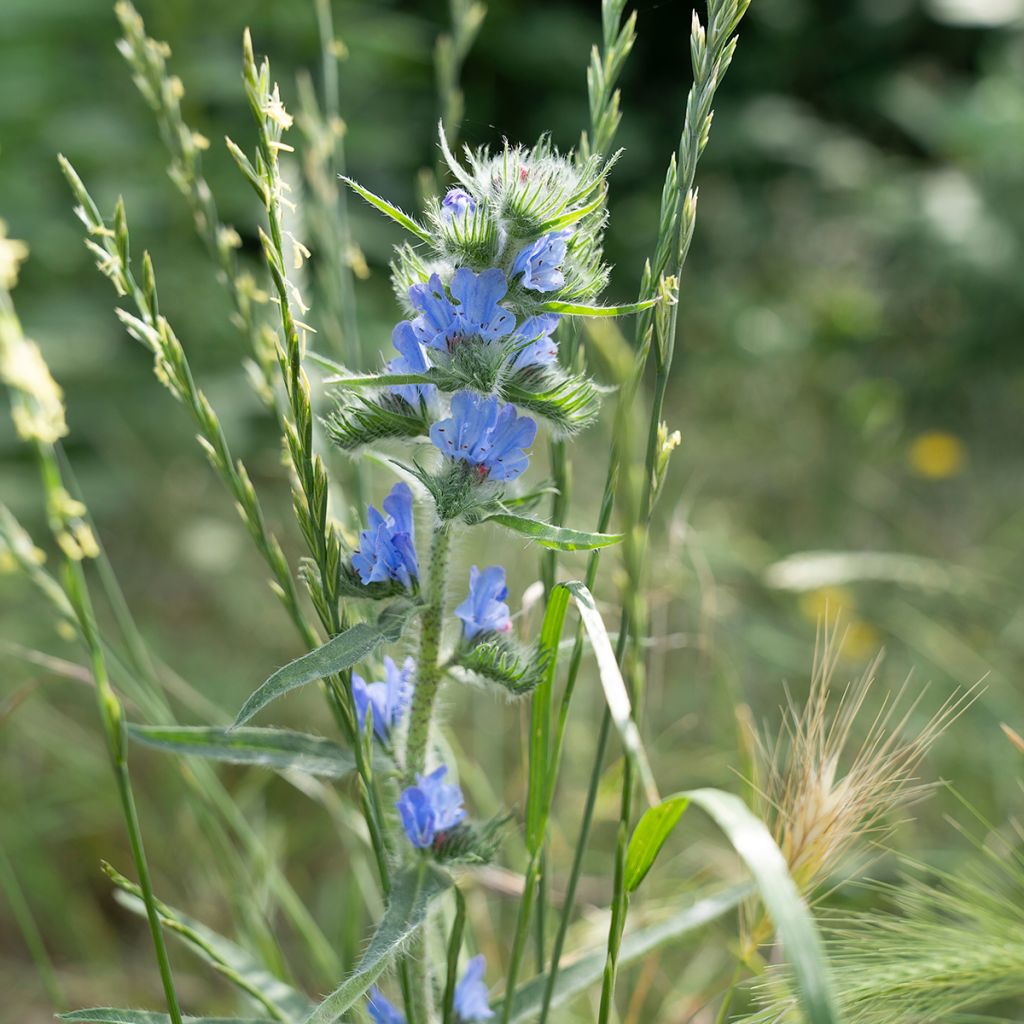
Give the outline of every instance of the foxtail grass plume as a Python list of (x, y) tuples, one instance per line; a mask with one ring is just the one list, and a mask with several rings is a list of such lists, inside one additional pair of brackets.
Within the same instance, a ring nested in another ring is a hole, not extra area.
[[(834, 625), (823, 627), (819, 633), (809, 695), (802, 706), (790, 700), (777, 738), (760, 737), (757, 742), (758, 782), (762, 816), (769, 822), (800, 892), (809, 898), (845, 863), (860, 841), (880, 842), (894, 825), (892, 813), (925, 795), (932, 785), (917, 778), (918, 767), (932, 745), (971, 699), (969, 694), (953, 695), (922, 725), (913, 724), (924, 691), (907, 701), (908, 683), (886, 698), (869, 722), (862, 740), (857, 738), (857, 723), (865, 716), (865, 703), (875, 681), (882, 655), (875, 658), (859, 678), (834, 697), (832, 684), (842, 645), (842, 636)], [(755, 947), (765, 936), (763, 921), (749, 935)]]

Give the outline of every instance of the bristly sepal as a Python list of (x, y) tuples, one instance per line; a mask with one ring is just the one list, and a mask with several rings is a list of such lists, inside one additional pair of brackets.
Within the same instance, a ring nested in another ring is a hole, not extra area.
[(347, 393), (334, 410), (323, 421), (328, 436), (333, 444), (346, 452), (386, 439), (423, 437), (428, 433), (430, 422), (427, 411), (422, 402), (418, 408), (394, 394), (383, 391), (371, 396)]
[(479, 634), (475, 641), (457, 654), (455, 662), (459, 667), (489, 682), (499, 686), (515, 698), (524, 696), (532, 692), (543, 679), (549, 663), (549, 656), (536, 647), (527, 648), (506, 634), (492, 632)]
[(503, 841), (505, 828), (512, 819), (511, 814), (499, 814), (482, 824), (476, 825), (465, 821), (451, 829), (437, 836), (431, 849), (435, 859), (441, 863), (473, 865), (485, 865), (493, 861)]

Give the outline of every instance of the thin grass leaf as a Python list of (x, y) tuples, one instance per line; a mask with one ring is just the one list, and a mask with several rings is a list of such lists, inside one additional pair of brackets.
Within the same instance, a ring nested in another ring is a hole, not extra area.
[(599, 676), (611, 717), (619, 733), (625, 752), (634, 764), (649, 804), (655, 806), (661, 802), (651, 768), (632, 714), (630, 698), (621, 673), (616, 655), (593, 596), (582, 582), (574, 581), (565, 585), (574, 598), (598, 664)]
[[(55, 1015), (58, 1020), (77, 1022), (81, 1024), (170, 1024), (169, 1014), (159, 1012), (103, 1007), (101, 1008), (83, 1009)], [(197, 1017), (183, 1016), (183, 1024), (275, 1024), (267, 1018), (245, 1018)]]
[[(696, 900), (663, 921), (634, 931), (624, 938), (618, 961), (621, 967), (643, 960), (658, 949), (682, 938), (731, 911), (751, 892), (750, 885), (741, 885)], [(552, 1009), (565, 1005), (600, 980), (604, 969), (606, 952), (603, 947), (575, 959), (560, 968), (550, 1005)], [(510, 1017), (511, 1024), (525, 1024), (541, 1012), (545, 987), (548, 975), (546, 971), (516, 989)], [(502, 1001), (493, 1006), (497, 1019), (501, 1017)]]
[(345, 176), (339, 176), (345, 183), (363, 199), (414, 235), (420, 239), (429, 243), (433, 240), (431, 236), (420, 224), (397, 207), (360, 185), (352, 179)]
[(253, 727), (227, 728), (220, 727), (146, 726), (127, 724), (128, 736), (143, 745), (180, 754), (196, 756), (231, 764), (260, 766), (280, 771), (293, 770), (331, 778), (343, 778), (355, 771), (355, 758), (351, 752), (333, 741), (296, 731)]
[(376, 623), (358, 623), (315, 650), (293, 661), (270, 676), (248, 699), (236, 717), (232, 727), (243, 725), (270, 703), (289, 691), (352, 667), (383, 643), (397, 641), (416, 607), (410, 602), (401, 601), (391, 605), (383, 612)]
[(600, 306), (552, 300), (544, 303), (540, 307), (542, 311), (570, 315), (593, 317), (608, 317), (630, 315), (641, 312), (654, 306), (659, 300), (655, 298), (622, 305), (610, 306)]
[(332, 385), (342, 385), (354, 388), (374, 388), (413, 384), (429, 384), (435, 382), (431, 376), (424, 374), (384, 374), (352, 375), (341, 374), (325, 378), (324, 383)]
[[(790, 875), (784, 858), (766, 825), (737, 796), (715, 789), (700, 789), (674, 794), (666, 799), (665, 804), (694, 803), (714, 820), (753, 875), (761, 896), (780, 938), (784, 955), (790, 967), (800, 1006), (807, 1024), (837, 1024), (838, 1019), (830, 971), (824, 947), (814, 920)], [(667, 832), (651, 855), (651, 863), (667, 837)], [(641, 867), (647, 857), (638, 855), (635, 867)], [(657, 835), (655, 826), (649, 823), (644, 831)]]
[(488, 515), (484, 521), (497, 523), (515, 532), (533, 539), (543, 546), (551, 549), (565, 551), (588, 550), (609, 546), (620, 542), (624, 537), (618, 534), (590, 533), (557, 526), (527, 517), (504, 513)]
[[(313, 1001), (275, 976), (251, 954), (238, 945), (187, 914), (159, 901), (158, 908), (162, 922), (169, 932), (188, 946), (191, 951), (252, 998), (262, 1003), (276, 1021), (300, 1021), (314, 1005)], [(106, 873), (118, 887), (115, 895), (118, 903), (139, 916), (145, 916), (145, 908), (133, 885), (106, 865)]]
[(417, 868), (409, 869), (396, 876), (384, 916), (365, 953), (354, 970), (345, 981), (310, 1013), (303, 1024), (334, 1024), (366, 991), (379, 977), (404, 946), (422, 927), (432, 906), (453, 884), (450, 876), (424, 861)]

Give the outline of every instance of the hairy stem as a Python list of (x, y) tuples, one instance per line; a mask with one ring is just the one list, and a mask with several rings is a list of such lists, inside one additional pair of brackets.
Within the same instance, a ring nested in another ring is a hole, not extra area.
[(450, 525), (445, 522), (438, 522), (433, 530), (425, 592), (425, 605), (420, 617), (421, 625), (417, 666), (417, 679), (410, 710), (405, 761), (405, 775), (410, 780), (424, 769), (434, 704), (443, 674), (439, 661), (439, 656), (444, 614), (444, 598), (450, 543)]

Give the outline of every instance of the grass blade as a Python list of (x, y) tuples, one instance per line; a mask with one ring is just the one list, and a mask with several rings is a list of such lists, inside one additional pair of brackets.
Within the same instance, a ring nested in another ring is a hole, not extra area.
[(544, 547), (564, 551), (587, 550), (609, 546), (620, 542), (624, 538), (619, 534), (590, 533), (557, 526), (527, 517), (506, 513), (498, 513), (487, 517), (485, 521), (496, 523), (536, 541)]
[(432, 905), (452, 884), (451, 877), (423, 861), (418, 868), (407, 870), (395, 877), (387, 909), (380, 924), (360, 962), (345, 981), (310, 1013), (303, 1024), (334, 1024), (373, 984), (408, 941), (422, 926)]
[(635, 766), (649, 804), (655, 806), (661, 802), (651, 768), (632, 714), (631, 702), (614, 650), (592, 594), (582, 582), (574, 581), (566, 584), (574, 598), (597, 661), (601, 684), (612, 719), (620, 735), (625, 752)]
[[(103, 1007), (79, 1010), (57, 1015), (58, 1020), (77, 1022), (81, 1024), (169, 1024), (171, 1018), (165, 1013), (149, 1011)], [(197, 1017), (183, 1016), (183, 1024), (274, 1024), (266, 1018), (243, 1018)]]
[(381, 643), (397, 641), (401, 636), (404, 625), (415, 609), (409, 602), (397, 602), (383, 612), (377, 623), (359, 623), (334, 637), (324, 645), (291, 662), (273, 674), (252, 694), (238, 714), (232, 726), (237, 727), (248, 721), (269, 704), (287, 692), (350, 668), (375, 650)]
[[(638, 929), (624, 938), (619, 957), (620, 967), (643, 959), (661, 947), (680, 939), (724, 915), (737, 906), (750, 892), (750, 885), (741, 885), (697, 900), (660, 922)], [(561, 966), (550, 1004), (551, 1008), (562, 1006), (600, 980), (603, 973), (606, 953), (603, 947)], [(542, 1008), (547, 972), (533, 978), (516, 990), (510, 1020), (514, 1024), (524, 1024), (538, 1015)], [(494, 1007), (499, 1018), (502, 1008), (500, 1003)]]
[(609, 317), (631, 315), (653, 307), (659, 300), (654, 298), (633, 303), (613, 306), (601, 306), (559, 301), (549, 301), (542, 304), (541, 309), (546, 312), (589, 317)]
[(791, 969), (801, 1009), (808, 1024), (837, 1024), (838, 1019), (824, 947), (814, 920), (790, 875), (786, 862), (768, 828), (738, 796), (714, 789), (699, 789), (672, 795), (644, 815), (633, 834), (634, 841), (639, 837), (641, 845), (634, 859), (631, 848), (627, 866), (632, 859), (636, 886), (642, 880), (668, 835), (689, 803), (697, 805), (714, 820), (753, 875), (762, 899), (779, 935), (785, 956)]
[[(162, 922), (169, 931), (187, 945), (198, 956), (249, 996), (262, 1003), (276, 1021), (297, 1021), (302, 1019), (314, 1005), (313, 1001), (275, 976), (251, 954), (230, 940), (188, 915), (159, 901), (158, 908)], [(145, 914), (144, 904), (134, 891), (135, 887), (108, 868), (107, 873), (119, 887), (116, 896), (119, 903), (127, 909), (141, 916)]]
[(181, 754), (197, 756), (231, 764), (260, 766), (280, 771), (293, 770), (331, 778), (343, 778), (355, 771), (355, 759), (351, 752), (333, 741), (296, 731), (253, 727), (225, 728), (220, 727), (146, 726), (131, 724), (126, 727), (130, 738), (146, 746)]

